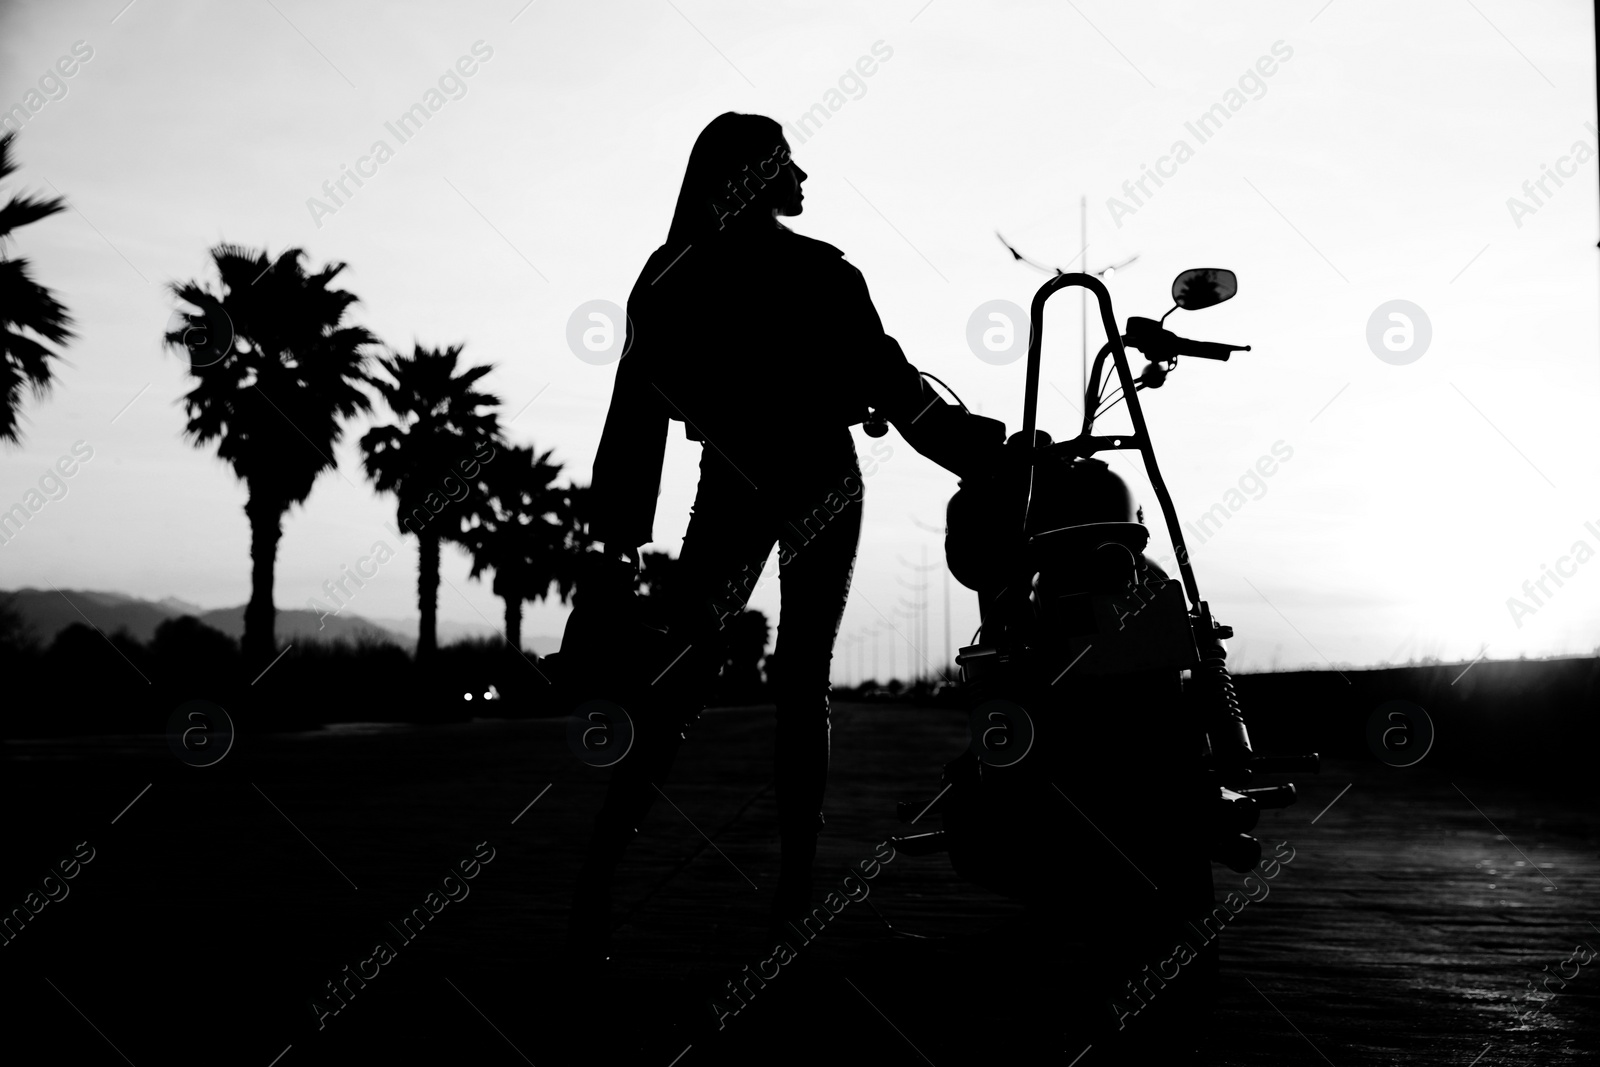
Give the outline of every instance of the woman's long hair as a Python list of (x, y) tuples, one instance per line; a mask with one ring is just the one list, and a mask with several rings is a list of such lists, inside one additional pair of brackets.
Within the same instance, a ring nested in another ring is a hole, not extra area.
[(784, 151), (785, 140), (780, 123), (765, 116), (728, 112), (715, 117), (700, 133), (691, 151), (666, 242), (673, 247), (682, 247), (721, 229), (724, 215), (737, 210), (746, 194), (743, 183), (755, 175), (757, 182), (774, 174), (769, 167), (765, 176), (758, 173), (770, 161), (788, 161)]

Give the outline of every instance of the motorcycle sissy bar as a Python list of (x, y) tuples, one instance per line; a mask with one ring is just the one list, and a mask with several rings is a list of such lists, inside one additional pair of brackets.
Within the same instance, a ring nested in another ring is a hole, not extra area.
[(1036, 437), (1038, 397), (1042, 357), (1043, 315), (1046, 302), (1055, 293), (1072, 285), (1087, 288), (1095, 297), (1133, 428), (1132, 434), (1098, 435), (1093, 434), (1095, 412), (1086, 396), (1082, 432), (1073, 439), (1048, 446), (1053, 453), (1085, 457), (1107, 450), (1137, 450), (1143, 459), (1145, 469), (1162, 511), (1192, 614), (1198, 616), (1205, 613), (1173, 501), (1159, 469), (1107, 287), (1099, 278), (1086, 272), (1060, 274), (1041, 285), (1031, 303), (1024, 419), (1022, 439), (1029, 451), (1028, 463), (1030, 470), (1028, 502), (1024, 512), (1024, 530), (1033, 501), (1033, 479), (1042, 449)]

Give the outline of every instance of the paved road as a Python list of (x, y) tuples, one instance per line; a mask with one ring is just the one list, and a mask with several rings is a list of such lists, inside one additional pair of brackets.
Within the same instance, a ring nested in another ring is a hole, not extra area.
[[(558, 959), (567, 889), (605, 776), (569, 754), (561, 722), (511, 722), (262, 735), (243, 723), (237, 749), (213, 768), (181, 766), (160, 739), (10, 745), (4, 771), (7, 838), (4, 908), (24, 907), (30, 888), (87, 841), (95, 856), (78, 867), (65, 898), (40, 907), (0, 951), (10, 1043), (50, 1045), (52, 1062), (301, 1064), (330, 1062), (565, 1063), (919, 1063), (1134, 1063), (1140, 1017), (1123, 1033), (1090, 1038), (1073, 1024), (1074, 958), (1044, 948), (1013, 905), (961, 882), (943, 859), (900, 856), (812, 943), (716, 1028), (707, 1000), (762, 958), (765, 907), (777, 873), (767, 711), (729, 709), (706, 715), (624, 871), (616, 971), (599, 982), (577, 985)], [(1329, 761), (1321, 778), (1300, 779), (1301, 804), (1265, 817), (1260, 835), (1293, 848), (1262, 899), (1245, 905), (1224, 934), (1216, 1029), (1196, 1055), (1163, 1061), (1224, 1065), (1573, 1065), (1600, 1062), (1600, 963), (1568, 963), (1580, 942), (1600, 947), (1596, 808), (1486, 781), (1452, 779), (1447, 768)], [(848, 705), (837, 708), (828, 832), (819, 856), (819, 886), (868, 857), (899, 825), (894, 801), (934, 798), (940, 765), (965, 745), (963, 718), (943, 711)], [(1523, 1002), (1530, 983), (1575, 972), (1558, 996)], [(403, 918), (438, 901), (428, 923), (397, 931)], [(469, 883), (443, 879), (488, 854)], [(1219, 894), (1244, 880), (1216, 867)], [(377, 941), (394, 953), (374, 963)]]

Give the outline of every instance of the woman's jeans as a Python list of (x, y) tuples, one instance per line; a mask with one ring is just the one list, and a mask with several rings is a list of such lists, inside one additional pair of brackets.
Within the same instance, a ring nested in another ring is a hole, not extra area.
[(650, 668), (648, 696), (643, 706), (627, 708), (635, 727), (634, 749), (615, 767), (579, 885), (579, 894), (604, 895), (622, 851), (660, 793), (680, 742), (696, 719), (726, 657), (725, 629), (746, 605), (775, 543), (779, 546), (781, 608), (775, 650), (768, 659), (768, 676), (776, 711), (775, 780), (786, 881), (802, 880), (808, 874), (817, 834), (824, 822), (822, 808), (829, 757), (829, 695), (832, 652), (848, 595), (860, 530), (863, 484), (853, 451), (799, 474), (782, 470), (782, 461), (742, 472), (709, 443), (702, 456), (700, 484), (680, 557), (667, 589), (669, 638), (661, 666)]

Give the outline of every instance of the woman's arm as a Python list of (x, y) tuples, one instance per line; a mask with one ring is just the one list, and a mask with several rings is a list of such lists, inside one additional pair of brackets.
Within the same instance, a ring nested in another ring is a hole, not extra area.
[(843, 301), (847, 335), (861, 340), (867, 403), (890, 421), (914, 449), (962, 478), (985, 473), (995, 452), (1004, 442), (1004, 425), (947, 403), (908, 361), (897, 340), (885, 333), (861, 273), (849, 264), (842, 264), (846, 272)]
[(594, 465), (590, 493), (590, 533), (596, 539), (606, 543), (608, 550), (633, 548), (653, 541), (653, 523), (661, 480), (669, 418), (660, 393), (652, 384), (651, 371), (656, 355), (648, 337), (642, 346), (635, 332), (635, 322), (642, 320), (649, 331), (654, 317), (637, 296), (630, 298), (625, 354), (618, 367), (612, 397)]

